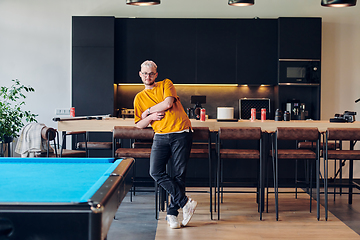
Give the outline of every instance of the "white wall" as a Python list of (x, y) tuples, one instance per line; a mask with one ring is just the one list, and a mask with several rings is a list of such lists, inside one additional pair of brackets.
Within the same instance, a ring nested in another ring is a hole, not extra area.
[(232, 7), (227, 5), (227, 0), (162, 0), (161, 5), (143, 7), (127, 6), (124, 0), (63, 0), (59, 1), (39, 0), (0, 0), (0, 85), (8, 85), (11, 79), (18, 78), (22, 83), (33, 86), (37, 94), (30, 94), (27, 101), (27, 107), (32, 111), (39, 114), (38, 120), (50, 126), (56, 127), (56, 123), (51, 120), (55, 114), (55, 108), (71, 107), (71, 16), (96, 16), (173, 18), (251, 18), (255, 17), (266, 18), (289, 17), (323, 17), (322, 77), (321, 118), (328, 119), (336, 113), (340, 113), (346, 110), (354, 110), (360, 113), (360, 103), (355, 104), (354, 100), (360, 97), (360, 24), (360, 2), (357, 7), (343, 8), (325, 8), (320, 5), (321, 0), (256, 0), (254, 6), (248, 7)]

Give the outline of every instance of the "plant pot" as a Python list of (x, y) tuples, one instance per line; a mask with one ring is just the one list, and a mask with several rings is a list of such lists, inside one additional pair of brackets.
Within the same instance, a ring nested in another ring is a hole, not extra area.
[(12, 137), (6, 136), (5, 135), (3, 139), (0, 139), (0, 157), (4, 157), (6, 149), (6, 145), (12, 142), (14, 138)]

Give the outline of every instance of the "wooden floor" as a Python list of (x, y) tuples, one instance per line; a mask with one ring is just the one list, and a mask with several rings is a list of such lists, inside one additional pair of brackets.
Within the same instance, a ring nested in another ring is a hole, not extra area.
[[(316, 201), (313, 201), (313, 211), (309, 214), (309, 196), (306, 194), (300, 194), (296, 200), (293, 194), (280, 194), (279, 199), (279, 221), (275, 221), (275, 212), (273, 196), (270, 197), (269, 208), (269, 212), (263, 214), (263, 221), (260, 221), (254, 194), (246, 194), (248, 193), (237, 194), (229, 193), (224, 196), (224, 203), (221, 204), (221, 220), (210, 220), (209, 205), (208, 194), (193, 193), (187, 194), (199, 202), (198, 206), (194, 215), (191, 221), (187, 226), (180, 229), (170, 229), (165, 219), (166, 213), (162, 212), (159, 219), (155, 239), (160, 240), (177, 239), (175, 240), (204, 239), (214, 239), (218, 240), (237, 239), (273, 239), (343, 239), (349, 240), (354, 239), (360, 239), (359, 235), (329, 212), (329, 219), (325, 222), (324, 215), (324, 209), (321, 205), (321, 219), (317, 222), (316, 215)], [(283, 191), (288, 191), (293, 189), (280, 189)], [(213, 219), (218, 219), (215, 213)], [(180, 212), (179, 218), (181, 221), (182, 217)]]

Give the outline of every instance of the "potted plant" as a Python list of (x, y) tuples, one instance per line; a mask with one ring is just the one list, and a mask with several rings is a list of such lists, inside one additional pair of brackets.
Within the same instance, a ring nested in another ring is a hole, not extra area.
[(25, 92), (34, 92), (35, 90), (30, 86), (25, 86), (21, 84), (19, 80), (16, 79), (12, 81), (11, 87), (1, 86), (0, 95), (0, 144), (1, 142), (0, 151), (0, 157), (3, 150), (3, 143), (7, 143), (12, 142), (14, 138), (18, 137), (21, 129), (24, 125), (24, 120), (27, 122), (36, 122), (36, 118), (37, 114), (34, 114), (29, 111), (23, 110), (23, 106), (25, 105), (25, 98), (26, 100)]

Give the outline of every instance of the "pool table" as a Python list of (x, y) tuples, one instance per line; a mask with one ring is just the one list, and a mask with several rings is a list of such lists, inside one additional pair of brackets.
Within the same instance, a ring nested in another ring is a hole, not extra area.
[(83, 240), (101, 240), (106, 239), (107, 233), (117, 210), (120, 204), (132, 185), (132, 167), (134, 163), (134, 158), (128, 158), (115, 160), (111, 158), (6, 158), (0, 158), (0, 239), (39, 240)]

